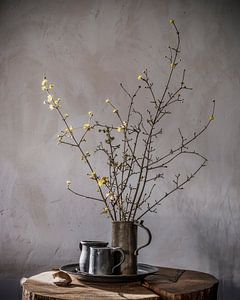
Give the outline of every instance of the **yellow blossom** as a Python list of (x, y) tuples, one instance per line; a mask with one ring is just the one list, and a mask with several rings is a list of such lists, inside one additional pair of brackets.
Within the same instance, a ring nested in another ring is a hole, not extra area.
[(125, 121), (123, 121), (122, 126), (121, 124), (118, 128), (117, 126), (117, 131), (120, 132), (124, 131), (124, 130), (127, 126), (127, 122)]
[(59, 107), (59, 100), (55, 100), (54, 103), (55, 107)]
[(50, 104), (49, 107), (50, 110), (53, 110), (54, 108), (53, 104)]
[(212, 121), (216, 118), (212, 115), (212, 116), (209, 117), (209, 120)]
[(98, 184), (100, 187), (107, 183), (108, 181), (108, 177), (105, 176), (103, 177), (102, 178), (98, 180)]
[(91, 118), (93, 116), (93, 112), (91, 111), (89, 111), (88, 114)]
[(50, 84), (49, 87), (50, 90), (54, 88), (54, 85), (52, 84)]
[(177, 65), (177, 63), (171, 63), (171, 65), (170, 65), (173, 70)]
[(115, 196), (113, 192), (110, 192), (106, 194), (106, 197), (110, 197), (109, 198), (112, 202), (115, 198)]
[(105, 207), (102, 212), (102, 214), (107, 214), (109, 211), (110, 210), (106, 207)]
[(66, 113), (64, 116), (65, 119), (69, 117), (68, 113), (67, 115)]
[(142, 80), (142, 75), (139, 75), (137, 79), (140, 80)]
[(105, 100), (106, 103), (110, 103), (110, 100), (108, 99)]
[(110, 197), (111, 198), (109, 199), (114, 198), (114, 193), (110, 191), (110, 192), (106, 194), (106, 197)]
[(91, 179), (96, 179), (97, 177), (97, 175), (95, 171), (91, 173), (90, 178)]
[(41, 84), (42, 88), (43, 86), (46, 87), (47, 87), (48, 83), (48, 80), (45, 78), (44, 78)]
[(83, 126), (84, 129), (89, 130), (91, 129), (91, 125), (89, 123), (85, 123)]
[(53, 98), (53, 96), (52, 95), (48, 95), (47, 100), (48, 103), (52, 102)]
[(73, 131), (73, 127), (71, 126), (68, 127), (70, 128), (65, 128), (64, 132), (65, 131), (67, 133), (69, 133)]
[(118, 113), (118, 109), (114, 109), (113, 112), (114, 113)]
[(69, 181), (66, 181), (66, 182), (68, 189), (71, 184), (71, 181), (67, 180)]
[(121, 127), (117, 127), (117, 132), (119, 132), (119, 133), (123, 131), (124, 131), (124, 127), (120, 126)]
[(171, 19), (169, 20), (170, 24), (172, 24), (176, 21), (173, 19)]

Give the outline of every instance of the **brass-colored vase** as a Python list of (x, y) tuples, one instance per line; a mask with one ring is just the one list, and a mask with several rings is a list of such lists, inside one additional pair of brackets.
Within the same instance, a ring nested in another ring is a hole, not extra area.
[[(139, 250), (149, 245), (152, 238), (150, 230), (144, 226), (143, 227), (143, 222), (139, 222), (139, 223), (131, 221), (112, 221), (112, 247), (121, 247), (125, 255), (125, 259), (121, 266), (116, 270), (116, 274), (124, 275), (137, 274), (137, 257)], [(147, 243), (140, 247), (137, 247), (137, 236), (138, 226), (146, 230), (148, 234), (148, 239)]]

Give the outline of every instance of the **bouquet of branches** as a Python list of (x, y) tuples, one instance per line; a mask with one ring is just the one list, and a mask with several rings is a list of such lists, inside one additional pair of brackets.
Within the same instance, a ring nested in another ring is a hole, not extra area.
[[(53, 84), (50, 84), (45, 76), (42, 82), (42, 90), (47, 93), (47, 99), (43, 102), (48, 105), (50, 110), (55, 110), (61, 118), (65, 126), (58, 136), (59, 143), (75, 148), (80, 151), (82, 162), (86, 164), (89, 170), (87, 177), (96, 183), (98, 196), (94, 197), (77, 192), (72, 187), (71, 181), (67, 181), (68, 190), (81, 197), (103, 202), (103, 212), (114, 221), (139, 221), (146, 213), (155, 212), (160, 203), (169, 196), (179, 190), (183, 189), (184, 185), (191, 181), (195, 176), (206, 164), (207, 158), (198, 152), (189, 148), (195, 140), (204, 133), (214, 119), (215, 101), (213, 100), (212, 110), (204, 126), (187, 137), (183, 136), (182, 131), (178, 127), (179, 138), (175, 146), (163, 153), (159, 153), (156, 144), (163, 132), (161, 121), (170, 114), (176, 103), (183, 103), (182, 91), (191, 89), (185, 83), (185, 70), (183, 70), (178, 87), (172, 87), (173, 75), (181, 61), (179, 57), (180, 49), (180, 34), (174, 20), (169, 20), (176, 32), (177, 41), (174, 47), (169, 46), (169, 53), (166, 57), (169, 64), (169, 73), (160, 97), (155, 91), (146, 68), (137, 78), (140, 83), (132, 94), (131, 94), (121, 82), (120, 87), (129, 99), (127, 110), (123, 117), (119, 109), (111, 99), (104, 100), (116, 117), (116, 124), (108, 124), (96, 120), (92, 111), (88, 111), (88, 123), (83, 124), (80, 136), (76, 128), (70, 125), (69, 116), (63, 112), (61, 99), (56, 97)], [(153, 191), (159, 180), (165, 180), (165, 169), (176, 160), (186, 155), (201, 158), (198, 167), (185, 177), (179, 173), (174, 176), (173, 183), (170, 189), (163, 194), (157, 199), (152, 199)], [(149, 109), (141, 111), (136, 108), (136, 99), (143, 87), (150, 95)], [(92, 131), (100, 136), (100, 142), (96, 142), (93, 152), (85, 147)], [(105, 170), (96, 170), (93, 157), (98, 153), (102, 155), (102, 159), (105, 163)]]

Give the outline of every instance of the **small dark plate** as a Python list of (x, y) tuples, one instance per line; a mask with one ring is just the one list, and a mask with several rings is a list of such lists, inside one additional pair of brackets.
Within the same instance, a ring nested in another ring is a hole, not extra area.
[(63, 266), (59, 269), (62, 271), (68, 273), (78, 279), (86, 281), (97, 282), (132, 282), (139, 281), (143, 280), (146, 276), (156, 273), (158, 270), (158, 268), (150, 265), (139, 263), (137, 267), (137, 274), (125, 275), (94, 275), (84, 272), (82, 272), (78, 271), (79, 265), (80, 264), (71, 264)]

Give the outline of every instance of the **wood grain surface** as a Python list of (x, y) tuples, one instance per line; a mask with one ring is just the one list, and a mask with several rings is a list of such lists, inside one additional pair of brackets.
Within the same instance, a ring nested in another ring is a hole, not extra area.
[(159, 267), (159, 271), (155, 274), (147, 277), (144, 282), (130, 283), (92, 283), (78, 280), (72, 277), (72, 281), (70, 285), (66, 287), (59, 286), (55, 286), (53, 277), (54, 271), (45, 272), (28, 278), (22, 285), (23, 287), (23, 293), (22, 300), (52, 300), (59, 299), (80, 300), (123, 299), (128, 299), (135, 300), (142, 299), (151, 300), (155, 299), (170, 300), (217, 300), (217, 296), (218, 280), (211, 275), (204, 273), (193, 271)]

